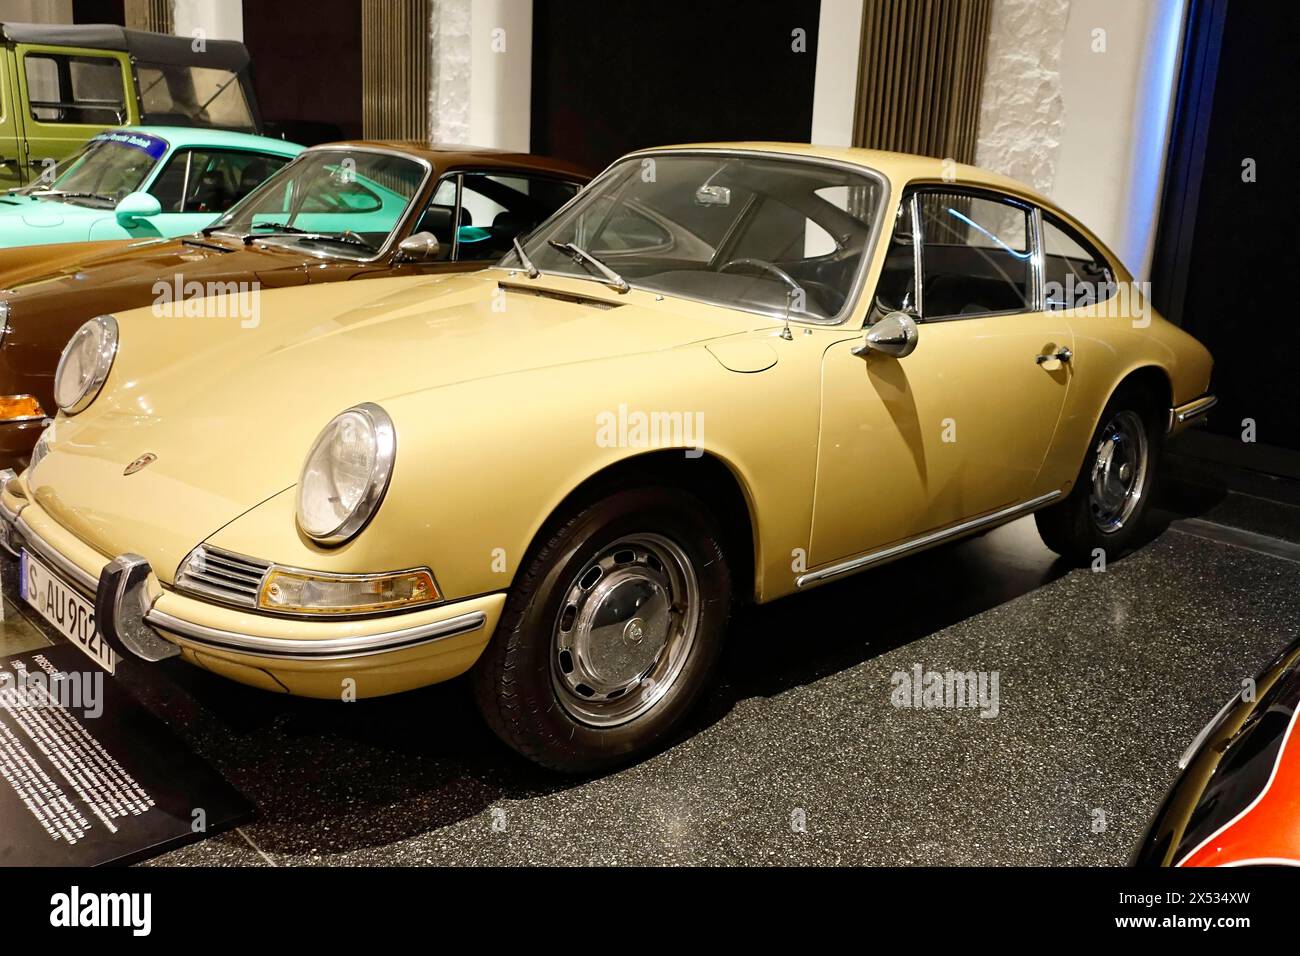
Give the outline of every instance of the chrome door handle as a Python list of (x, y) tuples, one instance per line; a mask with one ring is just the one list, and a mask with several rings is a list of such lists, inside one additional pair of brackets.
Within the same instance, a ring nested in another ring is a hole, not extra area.
[(1073, 355), (1072, 350), (1067, 347), (1063, 347), (1054, 353), (1041, 354), (1036, 357), (1036, 363), (1042, 365), (1047, 362), (1056, 360), (1066, 364), (1071, 361)]

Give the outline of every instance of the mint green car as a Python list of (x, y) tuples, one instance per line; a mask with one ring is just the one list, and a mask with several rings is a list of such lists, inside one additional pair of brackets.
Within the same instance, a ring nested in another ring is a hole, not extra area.
[(32, 184), (0, 194), (0, 248), (70, 242), (173, 237), (193, 233), (212, 223), (303, 150), (302, 146), (275, 139), (214, 129), (173, 127), (130, 127), (104, 131)]

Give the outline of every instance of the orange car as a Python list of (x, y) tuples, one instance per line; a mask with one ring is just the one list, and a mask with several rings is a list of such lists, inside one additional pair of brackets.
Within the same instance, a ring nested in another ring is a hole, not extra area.
[(1262, 674), (1228, 702), (1190, 745), (1179, 764), (1183, 771), (1138, 848), (1133, 862), (1139, 866), (1218, 866), (1277, 865), (1300, 866), (1300, 734), (1295, 733), (1300, 707), (1300, 645), (1297, 641)]

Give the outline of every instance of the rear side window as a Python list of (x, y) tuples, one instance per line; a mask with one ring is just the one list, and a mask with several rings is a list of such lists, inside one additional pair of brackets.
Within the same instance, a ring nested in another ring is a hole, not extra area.
[(46, 123), (113, 125), (125, 122), (126, 116), (122, 67), (117, 59), (109, 57), (30, 53), (23, 57), (32, 120)]
[(512, 250), (512, 239), (528, 233), (576, 195), (578, 188), (575, 184), (546, 178), (504, 173), (465, 172), (461, 181), (461, 206), (457, 232), (456, 256), (458, 260), (496, 260)]
[(1114, 275), (1105, 257), (1071, 229), (1050, 219), (1044, 214), (1042, 228), (1046, 309), (1050, 311), (1084, 307), (1105, 301), (1117, 293)]
[(952, 192), (928, 191), (919, 193), (923, 276), (921, 302), (926, 319), (965, 317), (1028, 310), (1032, 295), (1032, 264), (1030, 214), (1024, 206), (980, 196)]

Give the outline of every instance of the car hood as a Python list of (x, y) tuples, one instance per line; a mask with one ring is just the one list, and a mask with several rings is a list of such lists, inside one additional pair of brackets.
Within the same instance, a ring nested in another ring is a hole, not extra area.
[[(196, 236), (179, 239), (170, 238), (82, 245), (78, 256), (70, 254), (77, 246), (65, 245), (52, 252), (44, 269), (38, 252), (16, 269), (5, 269), (5, 260), (18, 252), (0, 254), (0, 281), (13, 298), (30, 294), (73, 293), (93, 289), (96, 293), (127, 286), (151, 290), (156, 282), (189, 282), (236, 278), (256, 279), (274, 286), (284, 283), (268, 282), (272, 274), (288, 269), (302, 269), (309, 260), (302, 255), (258, 245), (245, 247), (238, 243), (205, 239)], [(150, 294), (140, 301), (152, 301), (154, 294)]]
[(27, 196), (0, 196), (0, 245), (23, 244), (18, 237), (35, 236), (38, 242), (44, 230), (54, 230), (65, 234), (71, 231), (89, 231), (91, 224), (100, 219), (113, 218), (115, 212), (110, 208), (93, 207), (52, 199), (38, 199)]
[[(303, 458), (316, 435), (335, 414), (362, 401), (397, 406), (399, 397), (420, 399), (400, 402), (403, 413), (435, 418), (456, 414), (456, 383), (570, 364), (579, 383), (582, 363), (674, 347), (757, 328), (764, 320), (716, 307), (679, 310), (643, 291), (621, 296), (592, 283), (546, 277), (520, 291), (500, 289), (501, 271), (467, 275), (384, 279), (262, 292), (257, 323), (246, 327), (237, 317), (161, 318), (146, 309), (121, 314), (119, 354), (104, 390), (87, 411), (56, 421), (49, 453), (29, 477), (33, 495), (62, 525), (108, 556), (132, 550), (149, 558), (164, 581), (190, 549), (244, 512), (296, 483)], [(125, 466), (146, 453), (157, 459), (134, 475), (124, 475)], [(400, 447), (403, 419), (395, 414)]]

